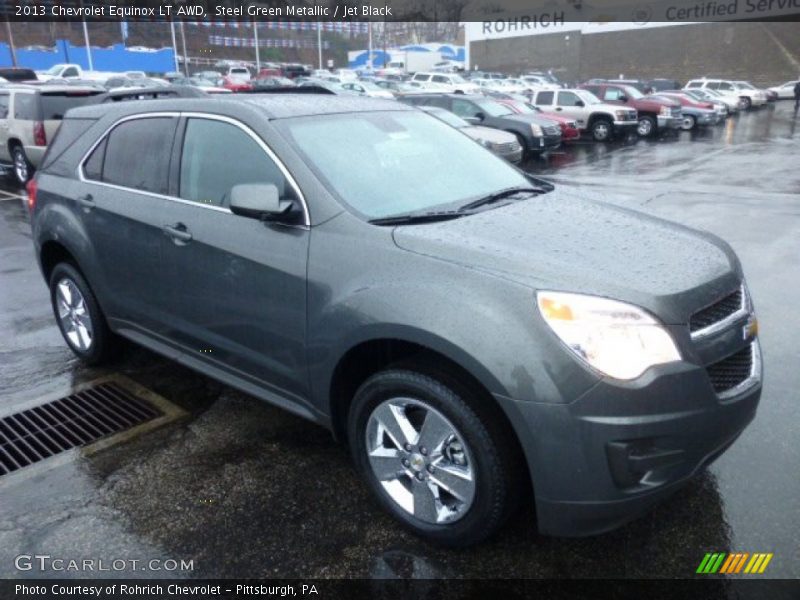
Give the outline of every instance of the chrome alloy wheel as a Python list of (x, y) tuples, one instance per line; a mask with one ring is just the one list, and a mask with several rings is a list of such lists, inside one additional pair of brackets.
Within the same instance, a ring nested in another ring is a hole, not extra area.
[(77, 349), (84, 352), (90, 349), (93, 342), (93, 329), (91, 320), (85, 300), (77, 286), (71, 279), (63, 278), (58, 282), (56, 290), (56, 300), (59, 319), (65, 336), (72, 345)]
[(455, 522), (466, 514), (473, 502), (476, 488), (475, 475), (471, 454), (462, 436), (451, 422), (441, 413), (422, 401), (406, 398), (393, 398), (383, 402), (375, 408), (368, 419), (366, 431), (366, 449), (372, 472), (391, 499), (404, 510), (423, 522), (430, 524), (443, 524)]

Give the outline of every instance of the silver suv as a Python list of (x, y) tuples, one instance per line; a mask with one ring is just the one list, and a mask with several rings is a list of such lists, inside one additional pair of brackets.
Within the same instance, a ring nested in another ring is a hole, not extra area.
[(34, 171), (39, 165), (46, 149), (48, 141), (52, 139), (60, 125), (65, 112), (69, 109), (86, 103), (93, 96), (105, 91), (99, 88), (68, 85), (21, 85), (0, 89), (0, 162), (12, 163), (14, 177), (20, 185), (24, 185), (31, 177)]

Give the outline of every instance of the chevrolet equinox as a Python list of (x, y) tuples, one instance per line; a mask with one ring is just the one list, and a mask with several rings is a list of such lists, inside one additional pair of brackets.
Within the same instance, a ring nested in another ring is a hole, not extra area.
[(715, 237), (640, 213), (580, 197), (516, 169), (457, 130), (419, 110), (389, 100), (313, 95), (282, 95), (225, 99), (173, 99), (76, 108), (68, 113), (28, 191), (35, 247), (60, 331), (74, 354), (92, 365), (111, 357), (120, 336), (326, 427), (349, 446), (355, 466), (383, 508), (414, 532), (443, 544), (466, 545), (490, 536), (526, 497), (534, 501), (539, 531), (555, 535), (588, 535), (610, 530), (647, 510), (723, 453), (754, 417), (761, 390), (761, 360), (752, 305), (739, 260), (727, 244)]

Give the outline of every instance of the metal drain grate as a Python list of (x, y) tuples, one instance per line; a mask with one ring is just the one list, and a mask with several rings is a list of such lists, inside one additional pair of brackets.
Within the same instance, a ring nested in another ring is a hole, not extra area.
[(71, 449), (87, 445), (100, 439), (163, 415), (160, 410), (113, 382), (107, 382), (88, 388), (65, 397), (0, 419), (0, 476), (7, 474)]

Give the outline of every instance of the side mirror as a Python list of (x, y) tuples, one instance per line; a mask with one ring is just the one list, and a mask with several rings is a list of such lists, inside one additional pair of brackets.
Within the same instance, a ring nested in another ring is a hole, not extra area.
[(475, 114), (474, 117), (478, 122), (480, 122), (484, 121), (486, 117), (484, 113), (483, 112), (479, 112)]
[(230, 203), (229, 207), (232, 213), (242, 216), (267, 221), (275, 221), (288, 214), (294, 206), (294, 202), (290, 200), (281, 200), (279, 195), (278, 188), (273, 184), (255, 183), (257, 184), (238, 184), (233, 186), (230, 193)]
[(585, 105), (584, 101), (582, 100), (579, 100), (575, 101), (575, 106), (580, 107), (584, 107)]
[(617, 99), (621, 102), (626, 102), (630, 99), (625, 95), (620, 95)]

